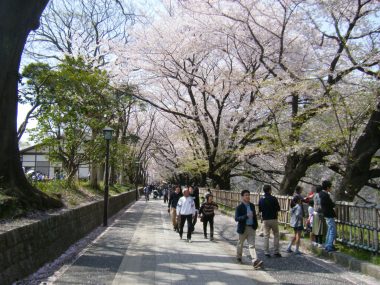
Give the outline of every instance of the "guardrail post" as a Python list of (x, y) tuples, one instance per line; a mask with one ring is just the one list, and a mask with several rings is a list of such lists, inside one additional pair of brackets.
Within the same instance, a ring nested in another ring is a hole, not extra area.
[(373, 233), (374, 235), (373, 240), (374, 244), (373, 247), (375, 252), (378, 253), (379, 253), (379, 237), (378, 239), (379, 231), (378, 233), (379, 227), (379, 217), (378, 210), (379, 210), (376, 206), (373, 208), (374, 224), (374, 228)]

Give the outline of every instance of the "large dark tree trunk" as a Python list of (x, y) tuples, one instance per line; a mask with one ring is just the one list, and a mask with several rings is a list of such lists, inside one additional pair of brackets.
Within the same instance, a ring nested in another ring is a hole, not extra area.
[(302, 177), (304, 177), (309, 167), (315, 164), (323, 162), (324, 158), (327, 154), (319, 149), (315, 149), (311, 150), (307, 150), (302, 153), (293, 153), (288, 155), (285, 166), (285, 171), (284, 176), (280, 184), (280, 195), (293, 195), (294, 190), (297, 185)]
[(380, 147), (380, 102), (372, 113), (363, 132), (357, 141), (347, 161), (346, 169), (340, 185), (335, 195), (336, 200), (352, 201), (356, 195), (371, 177), (371, 172), (370, 170), (372, 158)]
[(231, 188), (230, 172), (226, 173), (223, 173), (223, 175), (219, 175), (215, 174), (209, 175), (210, 177), (213, 181), (213, 186), (222, 190), (230, 190)]
[(22, 170), (19, 153), (17, 134), (18, 73), (22, 53), (28, 35), (31, 30), (38, 28), (40, 16), (49, 0), (37, 0), (33, 1), (25, 0), (2, 0), (0, 3), (0, 104), (0, 190), (9, 196), (17, 197), (20, 204), (27, 208), (33, 207), (39, 209), (62, 206), (61, 202), (50, 198), (32, 187), (28, 182)]

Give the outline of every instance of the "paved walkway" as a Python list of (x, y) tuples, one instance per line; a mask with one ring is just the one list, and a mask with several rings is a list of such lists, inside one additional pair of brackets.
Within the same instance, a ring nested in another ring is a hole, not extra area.
[(330, 262), (324, 261), (307, 255), (299, 256), (290, 255), (283, 252), (283, 258), (265, 258), (261, 249), (263, 242), (262, 238), (257, 237), (257, 245), (259, 257), (265, 261), (265, 270), (253, 271), (246, 250), (243, 265), (235, 263), (235, 246), (236, 242), (235, 223), (230, 217), (219, 215), (215, 218), (216, 230), (215, 241), (211, 242), (203, 238), (201, 223), (197, 224), (192, 244), (187, 243), (178, 236), (172, 229), (167, 209), (162, 200), (155, 200), (147, 202), (140, 200), (124, 212), (57, 280), (53, 284), (110, 284), (114, 285), (129, 284), (230, 284), (236, 285), (243, 284), (335, 284), (380, 284), (375, 279), (359, 274), (350, 273)]

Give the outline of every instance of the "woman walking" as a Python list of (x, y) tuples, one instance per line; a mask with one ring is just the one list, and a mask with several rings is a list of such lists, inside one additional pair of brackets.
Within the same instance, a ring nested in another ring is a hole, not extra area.
[(213, 236), (214, 230), (214, 217), (215, 215), (214, 210), (218, 208), (218, 206), (213, 200), (213, 196), (212, 194), (208, 194), (207, 196), (206, 194), (206, 200), (201, 206), (199, 211), (201, 220), (203, 222), (203, 226), (204, 238), (207, 239), (207, 225), (209, 222), (210, 226), (210, 241), (214, 240)]

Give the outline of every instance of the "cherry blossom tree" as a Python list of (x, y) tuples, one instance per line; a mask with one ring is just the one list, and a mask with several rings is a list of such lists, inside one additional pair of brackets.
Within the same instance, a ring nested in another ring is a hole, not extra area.
[[(306, 126), (318, 123), (317, 115), (333, 108), (332, 102), (337, 100), (335, 89), (341, 89), (348, 85), (345, 80), (352, 80), (359, 72), (376, 79), (378, 63), (378, 43), (379, 22), (375, 20), (380, 5), (374, 1), (357, 1), (348, 3), (344, 1), (266, 1), (241, 1), (184, 1), (180, 3), (191, 12), (223, 17), (232, 21), (240, 28), (234, 35), (258, 57), (260, 65), (269, 72), (271, 79), (283, 85), (281, 91), (284, 105), (289, 107), (274, 115), (277, 117), (272, 126), (279, 149), (287, 154), (284, 163), (284, 173), (280, 186), (280, 193), (291, 194), (294, 188), (310, 166), (319, 163), (323, 163), (328, 155), (333, 153), (336, 148), (344, 144), (344, 138), (340, 137), (343, 141), (334, 139), (335, 131), (331, 137), (320, 141), (304, 132), (311, 129)], [(339, 129), (339, 124), (337, 120), (330, 128)], [(373, 151), (368, 157), (374, 155)]]
[(232, 37), (226, 36), (214, 27), (213, 21), (205, 17), (200, 21), (196, 21), (184, 11), (177, 10), (174, 16), (170, 16), (161, 22), (152, 25), (149, 29), (145, 27), (135, 33), (136, 40), (127, 50), (132, 56), (123, 53), (123, 48), (119, 46), (119, 65), (123, 66), (123, 59), (128, 60), (133, 69), (138, 70), (131, 80), (136, 80), (136, 84), (140, 86), (138, 98), (149, 103), (160, 110), (172, 115), (173, 120), (182, 127), (182, 131), (187, 133), (189, 146), (202, 146), (199, 150), (192, 148), (199, 158), (207, 161), (208, 165), (207, 175), (222, 188), (230, 189), (230, 178), (239, 174), (233, 173), (233, 169), (241, 162), (239, 154), (248, 145), (262, 140), (259, 133), (261, 129), (269, 123), (272, 117), (269, 111), (263, 107), (268, 99), (260, 93), (260, 89), (268, 77), (268, 71), (259, 69), (258, 59), (250, 58), (249, 64), (241, 59), (247, 55), (238, 48), (243, 45)]

